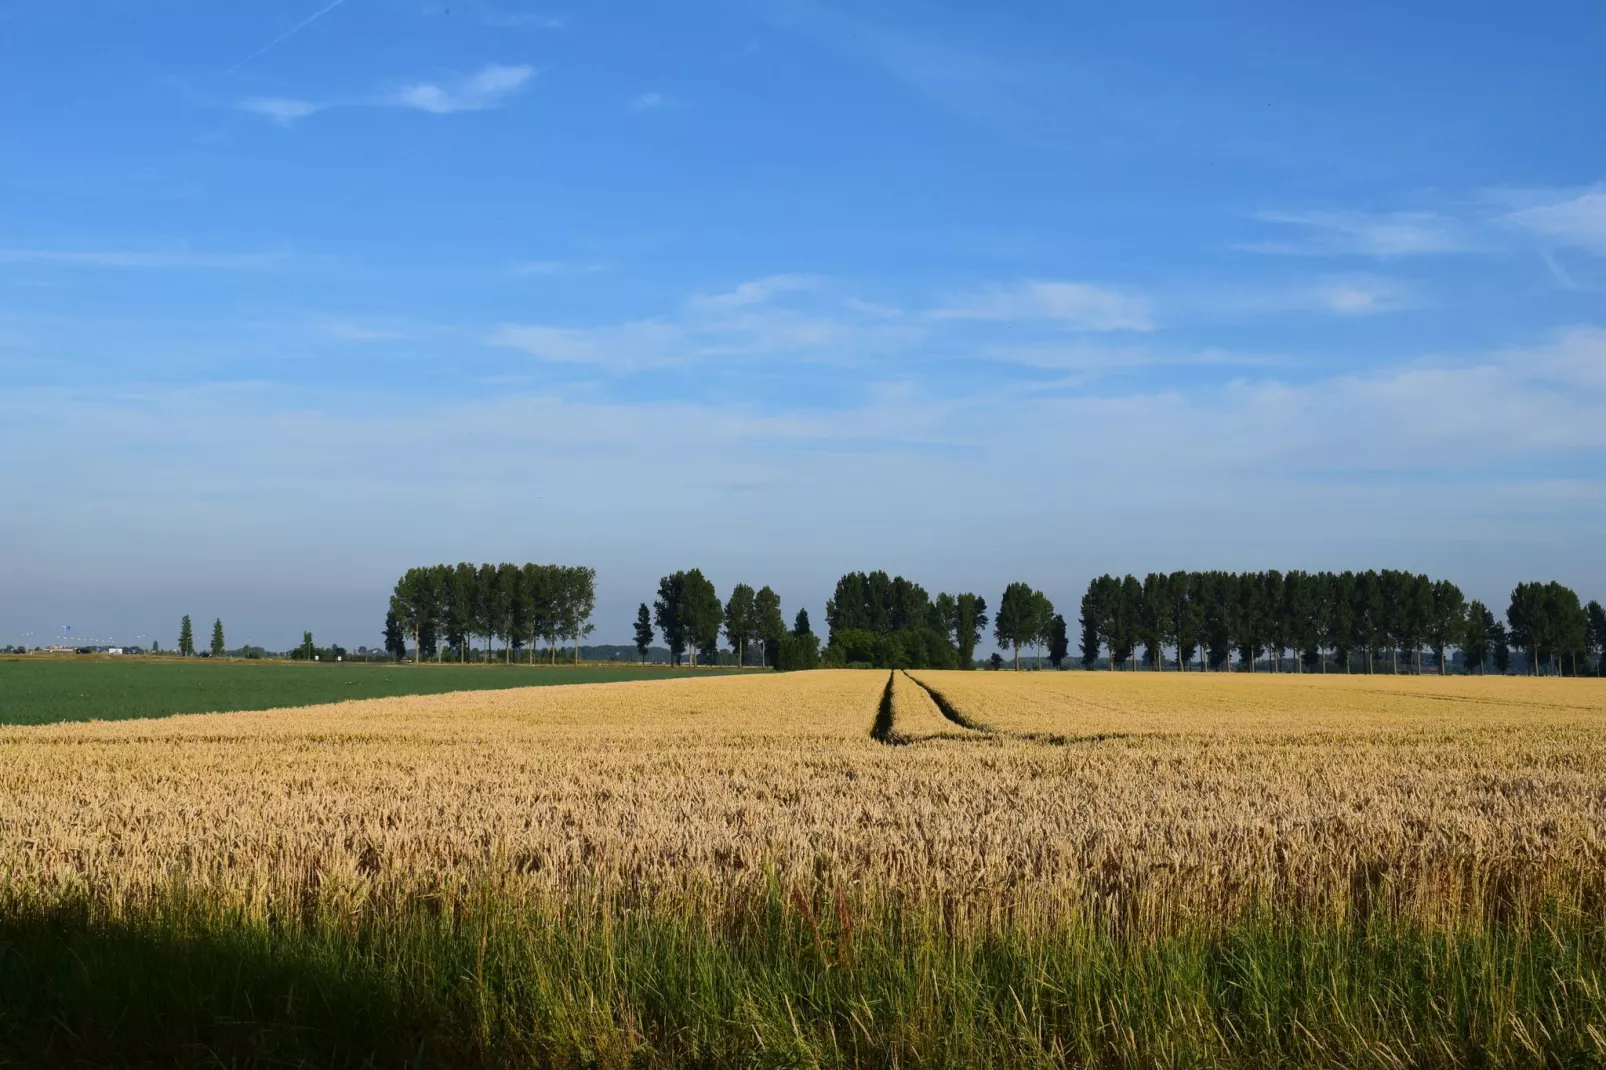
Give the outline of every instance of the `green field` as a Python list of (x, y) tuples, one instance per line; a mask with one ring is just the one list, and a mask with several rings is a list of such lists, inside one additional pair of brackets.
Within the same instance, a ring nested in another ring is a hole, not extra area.
[(212, 660), (54, 658), (27, 656), (0, 659), (0, 724), (28, 725), (70, 721), (109, 720), (301, 706), (357, 699), (564, 684), (612, 682), (737, 671), (631, 666), (450, 666), (343, 663), (339, 664)]

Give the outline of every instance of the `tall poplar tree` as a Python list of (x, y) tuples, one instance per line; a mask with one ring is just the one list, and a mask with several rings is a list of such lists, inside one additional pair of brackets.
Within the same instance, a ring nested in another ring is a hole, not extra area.
[(733, 588), (724, 610), (724, 626), (727, 639), (736, 655), (738, 665), (745, 665), (745, 651), (749, 639), (758, 637), (758, 623), (755, 608), (755, 591), (750, 585), (738, 583)]
[(755, 592), (751, 627), (747, 634), (750, 639), (757, 639), (763, 643), (763, 656), (765, 665), (775, 666), (779, 641), (786, 631), (779, 594), (767, 585)]
[(193, 630), (190, 616), (186, 614), (182, 618), (178, 641), (178, 653), (183, 657), (193, 656), (195, 652)]
[(650, 612), (646, 603), (640, 603), (635, 624), (635, 642), (640, 659), (644, 664), (647, 660), (654, 637), (654, 630)]
[(1020, 670), (1019, 651), (1021, 646), (1035, 643), (1042, 628), (1038, 618), (1037, 593), (1027, 583), (1015, 582), (1007, 586), (1000, 600), (999, 608), (994, 620), (994, 636), (1001, 647), (1012, 650), (1014, 669)]
[(217, 618), (214, 622), (210, 643), (210, 655), (215, 658), (220, 658), (226, 655), (224, 632), (221, 619)]

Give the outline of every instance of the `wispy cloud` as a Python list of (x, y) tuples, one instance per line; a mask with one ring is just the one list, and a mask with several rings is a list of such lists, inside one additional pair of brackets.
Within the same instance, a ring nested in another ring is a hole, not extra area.
[(1145, 332), (1155, 328), (1148, 301), (1144, 298), (1104, 286), (1078, 282), (1028, 280), (1011, 286), (995, 286), (964, 296), (930, 313), (933, 318), (1012, 321), (1047, 321), (1069, 329), (1095, 331), (1132, 330)]
[(666, 106), (667, 101), (663, 94), (656, 92), (646, 92), (632, 98), (628, 103), (631, 110), (642, 111), (654, 110)]
[(1366, 213), (1351, 211), (1268, 211), (1255, 214), (1259, 221), (1297, 228), (1298, 234), (1295, 238), (1263, 241), (1237, 246), (1244, 251), (1280, 255), (1327, 256), (1359, 256), (1388, 258), (1461, 252), (1475, 248), (1477, 244), (1469, 226), (1457, 219), (1431, 212)]
[(1224, 288), (1213, 292), (1195, 290), (1179, 300), (1186, 314), (1198, 316), (1225, 315), (1230, 318), (1273, 316), (1291, 313), (1315, 313), (1345, 316), (1366, 316), (1417, 307), (1422, 303), (1417, 288), (1410, 281), (1364, 272), (1327, 275), (1254, 289)]
[(782, 295), (817, 289), (825, 282), (821, 277), (803, 274), (781, 274), (744, 282), (728, 292), (694, 296), (686, 303), (693, 312), (720, 313), (767, 303)]
[(1554, 245), (1583, 249), (1593, 253), (1606, 254), (1606, 183), (1578, 191), (1527, 194), (1524, 199), (1534, 202), (1502, 216), (1503, 221)]
[(776, 27), (800, 34), (821, 45), (870, 67), (926, 103), (959, 118), (1019, 140), (1035, 143), (1060, 142), (1069, 128), (1066, 100), (1088, 98), (1085, 86), (1072, 86), (1081, 65), (1063, 62), (1047, 66), (1019, 53), (997, 54), (979, 46), (963, 25), (945, 32), (936, 28), (937, 20), (931, 16), (916, 24), (900, 25), (884, 17), (885, 9), (868, 15), (869, 5), (840, 5), (814, 0), (775, 0), (765, 8)]
[(0, 263), (25, 264), (47, 264), (105, 269), (204, 270), (248, 270), (269, 268), (283, 263), (289, 257), (281, 253), (268, 254), (202, 253), (187, 251), (68, 250), (0, 248)]
[[(745, 282), (728, 291), (690, 296), (674, 314), (594, 327), (574, 327), (545, 324), (506, 324), (493, 331), (488, 340), (494, 346), (521, 350), (540, 360), (591, 365), (617, 371), (772, 355), (810, 362), (847, 362), (869, 353), (902, 351), (916, 335), (912, 329), (861, 312), (843, 316), (839, 304), (819, 293), (829, 282), (814, 275), (775, 275)], [(821, 309), (821, 305), (838, 308), (837, 315)]]
[(473, 74), (446, 83), (418, 82), (380, 96), (348, 101), (311, 101), (294, 98), (265, 97), (249, 98), (238, 102), (238, 108), (285, 126), (315, 113), (339, 106), (403, 107), (440, 115), (498, 108), (526, 85), (537, 71), (531, 66), (490, 64)]
[(524, 65), (510, 66), (491, 64), (474, 74), (444, 85), (432, 82), (419, 83), (403, 88), (385, 102), (436, 114), (483, 110), (499, 106), (526, 84), (535, 73), (534, 67)]
[(1293, 304), (1297, 306), (1303, 298), (1314, 310), (1346, 315), (1367, 315), (1393, 311), (1412, 306), (1415, 302), (1413, 290), (1410, 285), (1399, 280), (1369, 275), (1356, 275), (1331, 278), (1316, 282), (1305, 289), (1293, 291)]
[(242, 110), (265, 117), (281, 125), (288, 126), (296, 120), (309, 116), (323, 109), (326, 105), (299, 99), (270, 97), (259, 97), (242, 100), (237, 106)]
[(233, 73), (296, 34), (306, 27), (342, 5), (347, 0), (333, 0), (329, 4), (318, 10), (228, 69), (228, 73)]

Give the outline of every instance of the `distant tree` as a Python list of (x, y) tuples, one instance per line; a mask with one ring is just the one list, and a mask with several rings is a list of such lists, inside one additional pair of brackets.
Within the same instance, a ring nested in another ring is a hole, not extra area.
[(1492, 647), (1493, 631), (1496, 626), (1494, 615), (1481, 601), (1474, 600), (1468, 606), (1463, 625), (1463, 634), (1459, 642), (1467, 672), (1483, 673)]
[(1346, 675), (1352, 671), (1353, 653), (1357, 643), (1356, 620), (1356, 575), (1349, 570), (1335, 576), (1327, 574), (1328, 589), (1323, 604), (1325, 612), (1321, 629), (1324, 642), (1342, 664)]
[(1237, 588), (1231, 576), (1225, 572), (1215, 571), (1196, 576), (1190, 584), (1192, 591), (1190, 596), (1199, 606), (1202, 659), (1205, 671), (1212, 669), (1222, 671), (1228, 668), (1233, 644), (1234, 600)]
[[(591, 620), (596, 603), (595, 569), (587, 566), (560, 567), (555, 585), (560, 593), (556, 608), (560, 637), (571, 641), (574, 662), (578, 664), (580, 642), (595, 631)], [(717, 643), (717, 624), (714, 637)]]
[(392, 658), (399, 661), (406, 656), (406, 641), (396, 614), (393, 610), (387, 612), (384, 633), (384, 647)]
[(753, 604), (753, 615), (748, 637), (761, 641), (764, 645), (764, 664), (774, 665), (777, 645), (786, 630), (782, 613), (780, 596), (767, 584), (755, 594)]
[(1299, 570), (1291, 570), (1283, 575), (1283, 614), (1286, 624), (1286, 639), (1294, 650), (1296, 671), (1303, 672), (1307, 663), (1314, 668), (1321, 660), (1320, 640), (1321, 594), (1324, 588), (1320, 578)]
[[(526, 625), (525, 618), (529, 609), (523, 586), (521, 568), (514, 563), (502, 563), (497, 566), (495, 592), (492, 604), (494, 611), (496, 629), (503, 638), (504, 661), (511, 664), (515, 649), (523, 645)], [(427, 582), (427, 570), (423, 570)]]
[(186, 614), (182, 618), (177, 647), (179, 655), (183, 657), (191, 657), (195, 653), (193, 631), (190, 616)]
[(1082, 625), (1082, 658), (1084, 666), (1090, 669), (1095, 667), (1101, 645), (1108, 647), (1110, 654), (1108, 666), (1112, 671), (1116, 664), (1116, 646), (1119, 642), (1120, 614), (1120, 582), (1107, 574), (1091, 580), (1080, 605), (1080, 621)]
[(654, 605), (654, 619), (669, 648), (672, 664), (679, 665), (687, 649), (687, 627), (683, 616), (684, 590), (686, 573), (681, 571), (662, 578)]
[(1167, 579), (1166, 589), (1168, 597), (1167, 606), (1166, 637), (1176, 648), (1179, 670), (1185, 672), (1195, 653), (1201, 649), (1200, 636), (1202, 628), (1201, 608), (1194, 596), (1196, 588), (1193, 577), (1184, 571), (1172, 572)]
[(478, 566), (474, 591), (474, 633), (485, 637), (484, 660), (490, 662), (495, 636), (498, 631), (498, 579), (497, 568), (494, 564), (484, 563)]
[(810, 620), (806, 608), (800, 608), (795, 618), (792, 634), (796, 637), (801, 637), (813, 635), (810, 624)]
[(555, 663), (555, 638), (557, 625), (554, 596), (555, 576), (558, 566), (527, 563), (520, 568), (517, 586), (518, 619), (529, 650), (529, 662), (534, 665), (537, 645), (545, 638), (549, 646), (549, 659)]
[(1497, 671), (1503, 675), (1510, 669), (1510, 646), (1508, 632), (1504, 623), (1497, 620), (1492, 623), (1490, 631), (1490, 655)]
[(1401, 625), (1399, 634), (1402, 648), (1408, 655), (1408, 667), (1418, 674), (1422, 672), (1422, 647), (1427, 640), (1435, 609), (1433, 583), (1428, 576), (1405, 573), (1402, 579), (1403, 604), (1401, 608)]
[(646, 662), (654, 636), (654, 628), (650, 612), (646, 602), (639, 605), (635, 626), (635, 642), (641, 662)]
[(995, 651), (988, 660), (988, 669), (995, 671), (1001, 670), (1004, 664), (1004, 660), (1000, 654)]
[(1430, 614), (1426, 631), (1426, 637), (1437, 658), (1439, 674), (1444, 675), (1446, 671), (1446, 651), (1449, 646), (1457, 644), (1466, 635), (1467, 603), (1459, 587), (1447, 580), (1440, 580), (1432, 584)]
[(1048, 642), (1049, 652), (1049, 658), (1054, 668), (1061, 669), (1069, 651), (1066, 619), (1060, 614), (1054, 614), (1051, 619)]
[(444, 603), (444, 634), (448, 644), (457, 649), (459, 661), (468, 661), (470, 638), (474, 632), (478, 599), (477, 591), (479, 575), (474, 565), (467, 562), (460, 562), (449, 570), (445, 576)]
[(1116, 659), (1123, 664), (1131, 659), (1136, 667), (1135, 654), (1140, 635), (1140, 619), (1143, 603), (1142, 584), (1135, 576), (1128, 574), (1119, 581), (1119, 591), (1116, 601), (1117, 610), (1116, 621), (1117, 646), (1114, 652)]
[(738, 583), (734, 586), (724, 609), (724, 626), (727, 639), (736, 656), (738, 665), (744, 665), (746, 646), (750, 638), (757, 638), (758, 626), (755, 604), (755, 591), (750, 585)]
[(957, 647), (958, 641), (959, 620), (957, 602), (954, 596), (946, 592), (940, 592), (933, 603), (933, 625), (945, 634)]
[(1001, 598), (999, 608), (994, 620), (994, 636), (1001, 647), (1013, 650), (1014, 668), (1019, 671), (1019, 651), (1021, 646), (1034, 643), (1040, 635), (1041, 625), (1038, 616), (1040, 608), (1037, 602), (1038, 593), (1025, 583), (1016, 582), (1008, 585)]
[(1035, 649), (1035, 668), (1040, 670), (1043, 648), (1051, 643), (1053, 638), (1053, 622), (1055, 615), (1055, 608), (1044, 592), (1033, 590), (1031, 605), (1031, 628), (1033, 635), (1032, 643)]
[(1606, 675), (1606, 611), (1598, 601), (1591, 600), (1586, 607), (1588, 643), (1590, 652), (1595, 658), (1596, 676)]
[(723, 609), (714, 586), (699, 570), (694, 568), (683, 573), (680, 595), (679, 619), (684, 629), (683, 637), (693, 653), (692, 664), (697, 664), (697, 657), (700, 653), (708, 661), (710, 652), (716, 650), (723, 613)]
[(955, 626), (953, 635), (959, 666), (964, 669), (973, 669), (976, 648), (989, 623), (989, 618), (985, 598), (971, 593), (960, 593), (954, 599)]
[(1138, 635), (1145, 648), (1145, 660), (1157, 670), (1163, 670), (1164, 648), (1169, 630), (1170, 611), (1169, 578), (1167, 574), (1149, 572), (1142, 581), (1141, 596), (1138, 607)]
[(1284, 652), (1291, 646), (1292, 628), (1286, 600), (1285, 581), (1281, 572), (1276, 569), (1258, 575), (1259, 588), (1256, 592), (1256, 599), (1261, 611), (1261, 635), (1270, 649), (1270, 671), (1280, 672)]
[(432, 627), (432, 616), (436, 610), (432, 603), (428, 569), (411, 568), (407, 570), (398, 580), (391, 597), (388, 614), (396, 619), (404, 634), (412, 636), (415, 653), (422, 660), (422, 635), (425, 630)]
[(1096, 667), (1101, 644), (1096, 616), (1090, 616), (1090, 592), (1084, 594), (1079, 621), (1080, 627), (1080, 659), (1084, 669), (1091, 670)]
[(210, 653), (212, 657), (216, 658), (225, 656), (225, 642), (223, 626), (220, 618), (216, 618), (213, 626), (210, 643)]
[(1366, 653), (1367, 674), (1375, 672), (1375, 657), (1383, 647), (1386, 633), (1382, 583), (1378, 573), (1370, 570), (1357, 575), (1353, 591), (1352, 615), (1357, 643)]
[(301, 657), (306, 660), (314, 660), (317, 655), (317, 649), (314, 642), (313, 635), (310, 631), (305, 631), (303, 635), (303, 639), (299, 649)]
[(1510, 643), (1525, 652), (1529, 674), (1537, 674), (1540, 670), (1540, 650), (1547, 642), (1545, 612), (1545, 590), (1541, 583), (1518, 583), (1512, 592), (1506, 615)]

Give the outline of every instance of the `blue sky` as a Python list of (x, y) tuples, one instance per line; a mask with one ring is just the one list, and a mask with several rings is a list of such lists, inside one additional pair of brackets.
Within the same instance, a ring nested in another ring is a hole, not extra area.
[(179, 613), (224, 617), (232, 640), (284, 646), (312, 627), (321, 639), (374, 644), (389, 582), (406, 565), (456, 559), (586, 562), (600, 569), (599, 640), (628, 641), (630, 613), (664, 571), (700, 564), (720, 585), (769, 582), (817, 617), (839, 572), (883, 566), (937, 589), (997, 591), (1024, 577), (1070, 611), (1091, 574), (1158, 569), (1403, 567), (1447, 575), (1500, 606), (1513, 581), (1556, 578), (1606, 598), (1606, 17), (1599, 5), (847, 4), (753, 0), (535, 5), (516, 0), (0, 1), (0, 449), (0, 643), (57, 633), (173, 638)]

